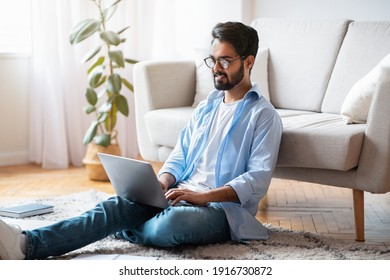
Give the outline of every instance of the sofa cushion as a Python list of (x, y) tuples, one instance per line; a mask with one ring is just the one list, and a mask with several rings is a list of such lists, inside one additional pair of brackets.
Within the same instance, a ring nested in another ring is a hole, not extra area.
[(145, 115), (145, 119), (148, 135), (151, 142), (158, 145), (173, 147), (175, 146), (178, 139), (181, 131), (190, 119), (193, 112), (195, 108), (189, 107), (179, 107), (175, 108), (161, 109), (150, 111)]
[(341, 48), (326, 92), (321, 110), (328, 113), (340, 113), (342, 104), (347, 94), (354, 84), (378, 64), (386, 55), (390, 53), (390, 22), (351, 22)]
[[(196, 107), (202, 100), (206, 99), (208, 95), (211, 91), (215, 89), (213, 80), (210, 68), (206, 66), (203, 59), (206, 57), (205, 52), (199, 52), (204, 54), (202, 55), (198, 55), (198, 57), (195, 61), (196, 65), (196, 91), (194, 99), (193, 107)], [(262, 49), (259, 49), (256, 57), (255, 64), (252, 70), (251, 77), (252, 82), (258, 83), (262, 96), (269, 100), (270, 100), (268, 88), (268, 51), (267, 47)]]
[(310, 20), (288, 19), (270, 19), (262, 18), (254, 21), (251, 25), (259, 32), (259, 42), (261, 48), (269, 48), (268, 73), (268, 78), (270, 97), (272, 104), (277, 108), (313, 111), (320, 112), (322, 102), (341, 43), (346, 31), (348, 21), (344, 20)]
[(283, 126), (283, 132), (278, 161), (277, 166), (329, 169), (344, 171), (349, 170), (357, 166), (363, 141), (365, 128), (365, 124), (347, 125), (340, 115), (321, 113), (316, 113), (285, 117), (282, 118)]
[(277, 112), (281, 118), (286, 117), (301, 115), (307, 114), (311, 114), (314, 112), (308, 111), (297, 110), (281, 109), (277, 109)]
[(352, 88), (349, 92), (344, 101), (341, 108), (341, 114), (345, 119), (347, 124), (358, 123), (366, 123), (369, 110), (371, 103), (372, 98), (381, 77), (383, 67), (390, 67), (390, 53), (385, 58), (366, 75), (357, 82)]

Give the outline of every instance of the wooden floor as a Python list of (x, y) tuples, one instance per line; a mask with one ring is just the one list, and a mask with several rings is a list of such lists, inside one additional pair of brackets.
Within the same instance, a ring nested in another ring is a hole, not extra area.
[[(288, 229), (303, 230), (310, 232), (324, 233), (335, 237), (354, 241), (354, 228), (352, 204), (352, 190), (286, 180), (273, 179), (267, 197), (268, 206), (264, 209), (259, 209), (257, 217), (261, 222), (270, 224)], [(36, 165), (24, 165), (11, 167), (0, 167), (0, 201), (9, 201), (30, 198), (57, 196), (93, 189), (110, 193), (114, 193), (110, 183), (92, 181), (88, 179), (85, 168), (71, 168), (64, 170), (44, 170)], [(380, 244), (390, 248), (390, 194), (376, 195), (365, 193), (365, 202), (366, 243)], [(152, 163), (156, 172), (162, 166), (157, 163)]]

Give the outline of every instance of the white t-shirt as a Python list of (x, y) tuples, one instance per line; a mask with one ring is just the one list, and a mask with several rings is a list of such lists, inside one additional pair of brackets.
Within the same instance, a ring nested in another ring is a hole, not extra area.
[(231, 126), (236, 108), (239, 101), (231, 103), (221, 103), (216, 114), (207, 139), (206, 147), (193, 173), (189, 179), (178, 184), (178, 188), (187, 188), (199, 192), (215, 188), (215, 167), (218, 151), (222, 142), (229, 130)]

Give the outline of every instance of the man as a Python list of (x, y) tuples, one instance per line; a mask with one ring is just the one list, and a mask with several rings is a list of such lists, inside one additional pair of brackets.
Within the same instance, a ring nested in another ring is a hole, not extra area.
[[(176, 146), (159, 173), (159, 180), (167, 199), (173, 202), (166, 210), (133, 202), (120, 197), (113, 197), (100, 203), (93, 209), (77, 217), (62, 221), (50, 226), (29, 231), (22, 231), (0, 221), (0, 255), (2, 259), (34, 259), (60, 255), (79, 248), (113, 234), (134, 243), (162, 247), (168, 247), (184, 244), (198, 244), (222, 242), (229, 240), (243, 241), (254, 239), (268, 239), (268, 231), (255, 218), (259, 201), (267, 192), (276, 162), (282, 131), (281, 121), (271, 104), (262, 97), (257, 85), (252, 85), (250, 75), (258, 49), (258, 34), (253, 28), (237, 22), (227, 22), (216, 25), (212, 31), (213, 36), (210, 55), (205, 61), (212, 73), (216, 90), (212, 91), (206, 100), (199, 104), (190, 121), (181, 133)], [(179, 205), (180, 200), (188, 202), (193, 206)]]

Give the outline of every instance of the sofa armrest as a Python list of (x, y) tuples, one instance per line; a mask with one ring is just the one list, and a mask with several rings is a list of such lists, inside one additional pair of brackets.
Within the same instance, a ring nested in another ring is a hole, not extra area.
[(385, 193), (390, 191), (390, 105), (390, 68), (383, 68), (380, 81), (373, 97), (368, 117), (364, 141), (357, 172), (357, 188), (374, 193)]
[(145, 115), (152, 110), (167, 108), (192, 106), (196, 90), (196, 72), (195, 61), (146, 61), (135, 64), (133, 80), (134, 84), (134, 94), (137, 136), (138, 144), (141, 155), (145, 160), (162, 161), (158, 153), (159, 147), (151, 142), (147, 130), (145, 119)]

